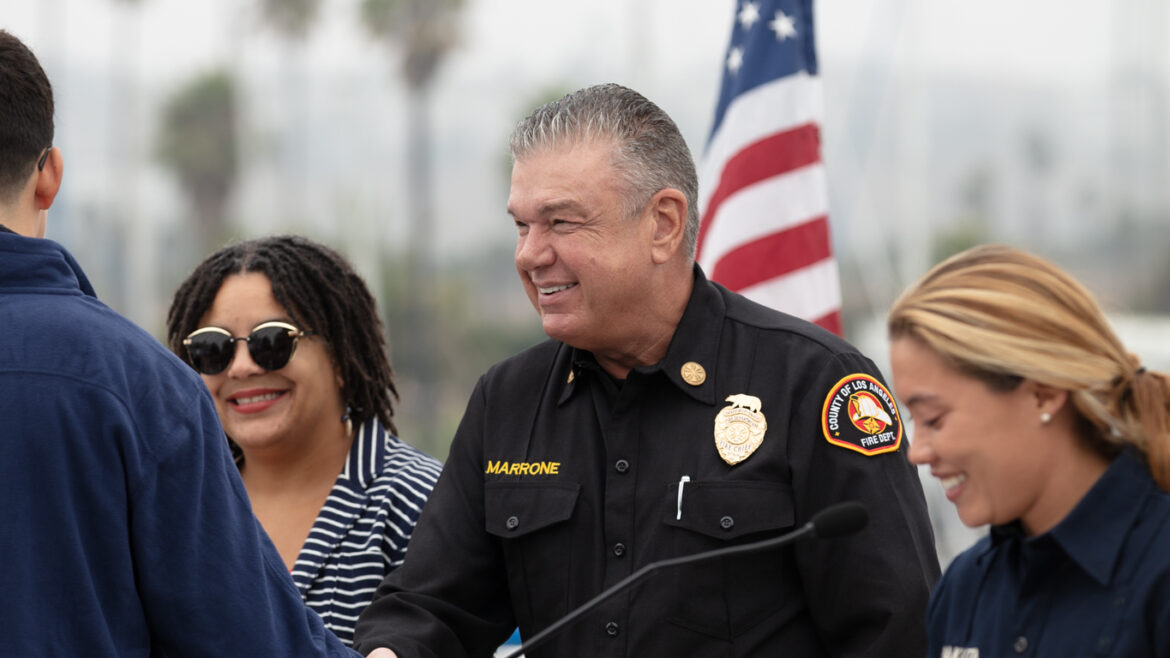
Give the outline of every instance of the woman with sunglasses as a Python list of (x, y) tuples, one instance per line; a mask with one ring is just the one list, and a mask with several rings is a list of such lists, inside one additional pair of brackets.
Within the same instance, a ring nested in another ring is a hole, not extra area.
[(219, 250), (197, 266), (176, 292), (167, 318), (169, 349), (200, 373), (213, 398), (254, 511), (281, 554), (305, 600), (343, 641), (352, 643), (353, 625), (386, 573), (402, 563), (412, 529), (440, 471), (440, 463), (397, 439), (392, 406), (397, 393), (375, 303), (362, 279), (336, 251), (299, 236), (275, 236), (239, 243)]
[(936, 266), (894, 303), (888, 318), (893, 386), (914, 419), (915, 430), (908, 456), (913, 463), (929, 467), (967, 526), (991, 525), (989, 535), (955, 559), (936, 586), (928, 608), (928, 656), (1141, 656), (1170, 658), (1170, 414), (1170, 377), (1146, 368), (1124, 348), (1091, 295), (1069, 275), (1036, 256), (1007, 247), (984, 245), (959, 254)]

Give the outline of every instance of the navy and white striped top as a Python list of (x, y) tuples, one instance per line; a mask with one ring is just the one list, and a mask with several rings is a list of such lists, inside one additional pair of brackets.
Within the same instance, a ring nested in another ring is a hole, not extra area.
[(413, 528), (441, 470), (440, 462), (403, 442), (380, 423), (376, 417), (372, 417), (357, 429), (347, 461), (316, 519), (293, 567), (292, 576), (307, 605), (320, 615), (329, 629), (348, 645), (352, 645), (354, 627), (360, 613), (370, 602), (377, 587), (387, 573), (402, 564)]

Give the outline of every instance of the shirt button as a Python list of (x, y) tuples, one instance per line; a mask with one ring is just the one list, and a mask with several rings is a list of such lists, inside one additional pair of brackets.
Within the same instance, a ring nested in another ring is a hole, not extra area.
[(720, 520), (720, 527), (725, 530), (731, 530), (734, 526), (734, 519), (730, 516), (723, 516)]
[(619, 473), (626, 473), (629, 469), (630, 466), (628, 461), (624, 459), (620, 459), (616, 461), (614, 466), (616, 471)]
[(617, 636), (620, 630), (619, 625), (615, 622), (612, 621), (606, 624), (605, 629), (607, 634), (612, 637)]
[(1016, 653), (1023, 653), (1027, 650), (1029, 642), (1025, 636), (1020, 636), (1016, 638), (1013, 644), (1013, 648)]
[(619, 557), (623, 556), (626, 550), (625, 544), (618, 542), (613, 546), (612, 551), (614, 556)]
[(519, 521), (518, 517), (514, 516), (507, 517), (506, 524), (507, 529), (511, 530), (515, 530), (519, 525)]

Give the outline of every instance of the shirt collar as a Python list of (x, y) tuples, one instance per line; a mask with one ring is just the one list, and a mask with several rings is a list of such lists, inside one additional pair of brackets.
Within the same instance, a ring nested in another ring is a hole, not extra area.
[(79, 290), (82, 294), (96, 298), (96, 293), (80, 266), (70, 253), (61, 245), (50, 239), (24, 236), (10, 231), (0, 232), (0, 287), (20, 287), (51, 288), (74, 291)]
[[(698, 401), (714, 405), (718, 350), (726, 312), (725, 302), (715, 285), (708, 280), (697, 262), (693, 267), (694, 283), (691, 297), (672, 339), (666, 355), (661, 361), (649, 369), (660, 369), (675, 386)], [(695, 377), (694, 365), (702, 369), (702, 377)]]
[(355, 427), (354, 435), (347, 460), (339, 479), (351, 481), (358, 489), (364, 490), (373, 483), (383, 469), (384, 452), (383, 447), (389, 432), (380, 422), (376, 415), (371, 415), (366, 421)]
[[(725, 303), (716, 286), (707, 279), (697, 262), (693, 267), (694, 284), (690, 299), (672, 338), (666, 354), (658, 363), (647, 366), (639, 366), (632, 371), (645, 375), (660, 371), (683, 392), (703, 403), (714, 404), (714, 385), (717, 367), (716, 357), (725, 313)], [(576, 389), (577, 380), (582, 375), (600, 367), (591, 353), (573, 348), (568, 348), (568, 373), (563, 380), (565, 384), (557, 403), (562, 403), (570, 397)], [(695, 365), (704, 373), (697, 377)]]
[[(1068, 515), (1046, 534), (1053, 541), (1088, 574), (1103, 585), (1107, 585), (1114, 574), (1120, 554), (1141, 509), (1140, 501), (1149, 494), (1154, 484), (1146, 466), (1138, 456), (1127, 449), (1118, 456)], [(998, 545), (1010, 539), (1032, 542), (1044, 539), (1040, 537), (1026, 538), (1019, 521), (991, 528), (991, 545)]]
[(1107, 584), (1113, 575), (1117, 561), (1130, 530), (1136, 522), (1141, 507), (1139, 503), (1155, 485), (1145, 465), (1133, 452), (1126, 451), (1118, 456), (1069, 515), (1051, 531), (1054, 539), (1082, 568), (1102, 584)]

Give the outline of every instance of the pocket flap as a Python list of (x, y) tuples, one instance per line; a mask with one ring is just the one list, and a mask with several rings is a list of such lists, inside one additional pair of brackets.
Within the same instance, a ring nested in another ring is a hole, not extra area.
[(485, 486), (485, 516), (487, 533), (504, 538), (519, 537), (564, 521), (570, 518), (579, 495), (580, 485), (573, 483), (488, 482)]
[(713, 538), (729, 540), (750, 534), (791, 528), (794, 524), (793, 496), (790, 486), (780, 483), (752, 481), (693, 481), (685, 484), (680, 502), (678, 496), (678, 483), (668, 486), (666, 524), (690, 530)]

